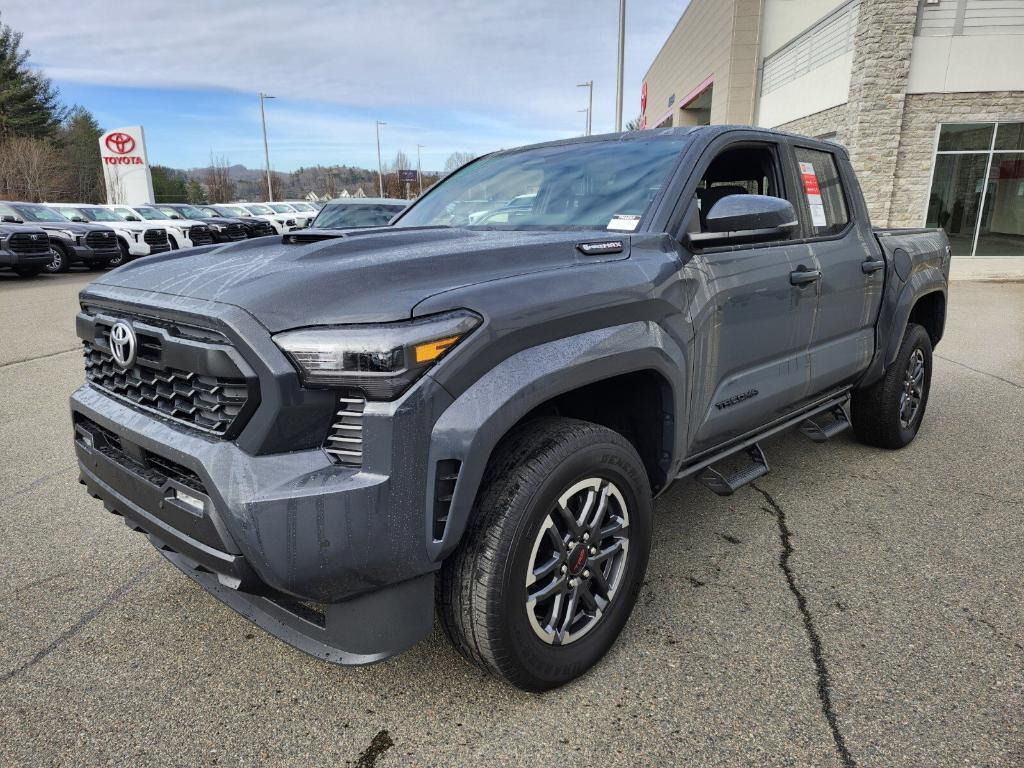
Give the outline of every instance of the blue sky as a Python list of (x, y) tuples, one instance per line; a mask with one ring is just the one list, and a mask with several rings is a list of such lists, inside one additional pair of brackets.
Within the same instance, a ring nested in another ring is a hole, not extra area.
[[(416, 144), (423, 144), (423, 168), (439, 169), (452, 151), (481, 152), (582, 133), (587, 91), (575, 83), (594, 79), (594, 132), (613, 130), (617, 0), (521, 0), (515, 3), (476, 0), (360, 2), (353, 0), (249, 1), (224, 0), (214, 5), (194, 0), (158, 4), (136, 0), (120, 0), (115, 20), (111, 4), (86, 0), (49, 0), (45, 3), (7, 0), (1, 20), (22, 32), (33, 61), (60, 87), (64, 101), (86, 106), (105, 128), (143, 124), (151, 162), (185, 168), (207, 165), (212, 154), (252, 167), (263, 166), (257, 92), (261, 89), (278, 97), (266, 103), (272, 167), (285, 171), (318, 163), (376, 166), (375, 119), (383, 120), (382, 153), (388, 162), (399, 148), (415, 160)], [(628, 0), (624, 121), (638, 114), (640, 85), (647, 67), (685, 8), (686, 0)]]

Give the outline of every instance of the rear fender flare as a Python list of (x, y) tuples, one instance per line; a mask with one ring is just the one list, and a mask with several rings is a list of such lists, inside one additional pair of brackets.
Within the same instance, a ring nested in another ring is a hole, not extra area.
[[(594, 382), (637, 371), (655, 370), (670, 383), (673, 401), (665, 406), (673, 411), (672, 476), (685, 440), (685, 406), (687, 359), (685, 351), (655, 323), (640, 321), (555, 340), (518, 352), (497, 365), (465, 391), (437, 420), (431, 434), (425, 505), (427, 555), (436, 562), (444, 559), (457, 545), (465, 529), (484, 471), (496, 445), (523, 416), (553, 397)], [(438, 461), (454, 458), (462, 463), (448, 513), (448, 520), (441, 540), (434, 539), (433, 522)]]

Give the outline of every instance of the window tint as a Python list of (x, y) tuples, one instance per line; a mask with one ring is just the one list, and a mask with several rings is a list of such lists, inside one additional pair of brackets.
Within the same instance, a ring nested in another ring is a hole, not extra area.
[(827, 152), (796, 147), (795, 152), (802, 189), (810, 214), (813, 236), (819, 237), (837, 234), (845, 228), (849, 219), (841, 182), (833, 154)]
[(965, 123), (963, 124), (945, 124), (941, 126), (938, 147), (938, 151), (986, 151), (990, 148), (994, 127), (993, 123)]

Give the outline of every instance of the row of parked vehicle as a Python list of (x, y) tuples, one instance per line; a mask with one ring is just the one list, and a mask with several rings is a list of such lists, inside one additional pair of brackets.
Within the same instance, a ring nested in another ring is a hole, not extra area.
[(139, 257), (180, 249), (285, 233), (309, 227), (320, 210), (306, 202), (272, 203), (238, 203), (222, 205), (157, 204), (140, 206), (77, 204), (46, 204), (0, 201), (0, 269), (7, 268), (26, 278), (43, 272), (64, 273), (74, 264), (82, 264), (92, 269), (112, 268)]

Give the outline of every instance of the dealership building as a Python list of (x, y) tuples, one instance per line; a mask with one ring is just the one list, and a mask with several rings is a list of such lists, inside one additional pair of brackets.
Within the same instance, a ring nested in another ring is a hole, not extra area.
[(859, 175), (875, 225), (892, 227), (941, 226), (948, 232), (955, 256), (1024, 256), (1024, 0), (692, 0), (649, 69), (643, 85), (641, 127), (730, 124), (771, 127), (835, 141), (847, 147)]

